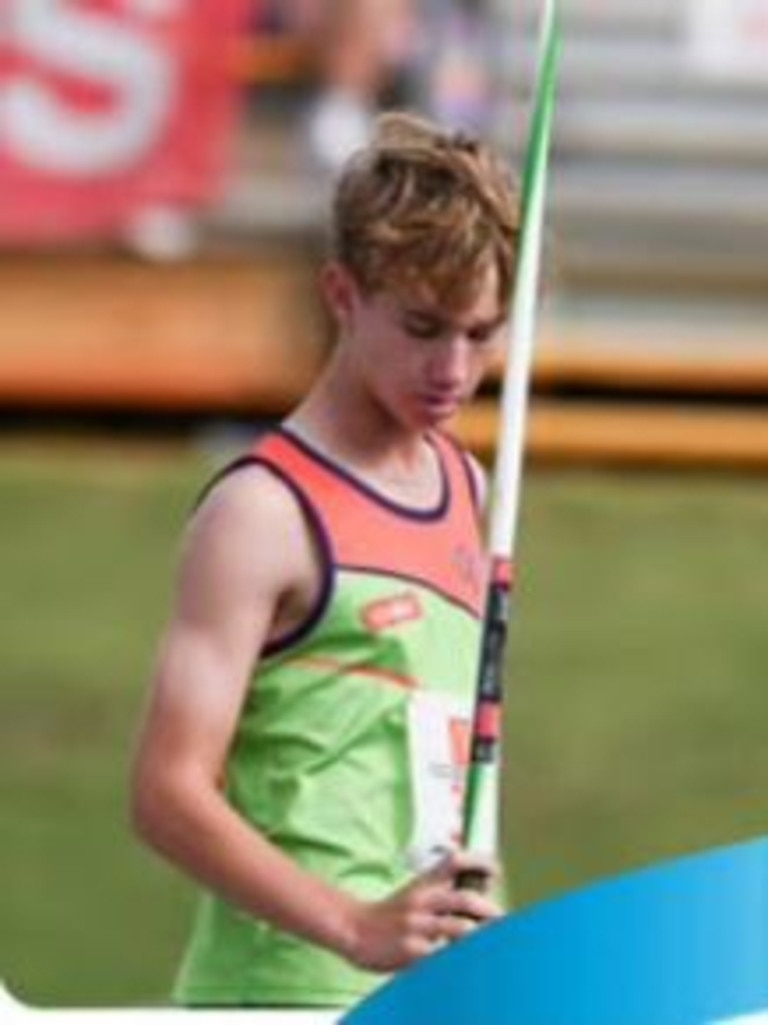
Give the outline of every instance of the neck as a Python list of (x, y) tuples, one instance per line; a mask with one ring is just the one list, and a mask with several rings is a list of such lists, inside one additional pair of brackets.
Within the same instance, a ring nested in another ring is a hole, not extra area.
[(344, 346), (339, 346), (310, 393), (290, 418), (289, 424), (337, 458), (350, 464), (371, 467), (398, 464), (404, 469), (417, 465), (424, 457), (424, 433), (405, 427), (392, 418), (384, 408), (373, 399), (356, 376), (346, 365)]

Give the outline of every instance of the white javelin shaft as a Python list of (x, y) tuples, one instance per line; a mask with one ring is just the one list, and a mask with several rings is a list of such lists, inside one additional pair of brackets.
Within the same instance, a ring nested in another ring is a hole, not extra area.
[[(548, 0), (544, 5), (533, 117), (527, 143), (522, 195), (522, 219), (510, 339), (503, 389), (499, 451), (494, 476), (488, 544), (493, 564), (487, 595), (478, 672), (478, 682), (464, 812), (463, 839), (468, 848), (495, 855), (497, 847), (502, 691), (507, 624), (514, 582), (509, 573), (510, 560), (514, 561), (530, 374), (533, 350), (549, 149), (555, 102), (558, 60), (562, 46), (555, 0)], [(459, 885), (476, 885), (480, 880), (464, 877)]]
[(557, 68), (561, 43), (555, 0), (545, 0), (541, 23), (535, 106), (529, 137), (522, 197), (523, 220), (521, 230), (519, 259), (512, 308), (509, 346), (502, 393), (500, 439), (493, 479), (493, 491), (489, 529), (489, 548), (492, 556), (514, 558), (520, 501), (523, 458), (525, 447), (529, 386), (533, 356), (550, 142), (554, 109)]

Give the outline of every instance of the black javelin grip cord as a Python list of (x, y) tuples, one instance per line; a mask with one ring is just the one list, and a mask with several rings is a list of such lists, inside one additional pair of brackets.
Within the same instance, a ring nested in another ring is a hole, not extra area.
[[(465, 844), (477, 816), (481, 815), (482, 787), (487, 784), (483, 776), (484, 769), (495, 771), (499, 758), (505, 652), (512, 593), (512, 564), (510, 559), (494, 558), (487, 594), (480, 652), (477, 695), (470, 753), (470, 763), (474, 771), (469, 773), (466, 809)], [(484, 892), (488, 885), (488, 878), (485, 872), (469, 870), (458, 874), (457, 887)]]

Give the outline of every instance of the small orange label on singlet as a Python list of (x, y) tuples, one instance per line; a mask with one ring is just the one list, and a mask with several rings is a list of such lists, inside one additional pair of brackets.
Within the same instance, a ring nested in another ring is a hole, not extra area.
[(454, 765), (463, 770), (469, 766), (471, 750), (471, 728), (470, 723), (467, 719), (459, 717), (452, 717), (449, 722), (449, 726)]
[(417, 594), (411, 592), (406, 592), (392, 597), (376, 601), (364, 607), (361, 614), (363, 622), (368, 629), (373, 632), (380, 632), (422, 618), (423, 610)]

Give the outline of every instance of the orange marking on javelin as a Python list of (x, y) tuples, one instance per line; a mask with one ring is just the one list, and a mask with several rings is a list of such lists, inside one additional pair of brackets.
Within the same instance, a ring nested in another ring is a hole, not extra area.
[(300, 664), (333, 670), (341, 676), (346, 675), (357, 675), (369, 677), (409, 689), (416, 689), (419, 685), (418, 681), (411, 677), (378, 667), (358, 664), (348, 664), (328, 656), (301, 656), (292, 660), (296, 664)]

